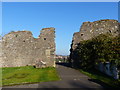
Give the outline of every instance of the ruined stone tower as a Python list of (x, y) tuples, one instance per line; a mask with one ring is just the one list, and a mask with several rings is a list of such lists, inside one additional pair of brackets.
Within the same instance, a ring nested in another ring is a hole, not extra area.
[(43, 28), (41, 31), (41, 33), (38, 38), (35, 38), (33, 37), (31, 32), (29, 31), (23, 31), (11, 32), (3, 37), (2, 40), (2, 48), (1, 52), (2, 54), (0, 58), (1, 61), (0, 62), (2, 62), (2, 67), (14, 67), (30, 65), (34, 65), (39, 62), (41, 62), (39, 61), (45, 62), (47, 67), (50, 66), (55, 67), (55, 38), (54, 40), (55, 36), (55, 28)]
[(75, 32), (73, 36), (71, 47), (70, 52), (70, 59), (72, 63), (75, 57), (76, 57), (75, 52), (74, 52), (78, 45), (79, 44), (82, 42), (80, 41), (89, 40), (95, 37), (100, 35), (101, 34), (109, 34), (113, 36), (114, 37), (120, 35), (120, 23), (116, 20), (104, 19), (106, 20), (102, 20), (91, 22), (84, 22), (81, 27), (79, 32)]
[(71, 48), (73, 50), (78, 46), (76, 45), (82, 41), (87, 40), (88, 40), (101, 34), (104, 34), (109, 33), (113, 36), (115, 36), (120, 35), (120, 29), (119, 28), (120, 24), (117, 20), (103, 19), (105, 20), (100, 20), (92, 22), (84, 22), (81, 27), (79, 32), (75, 32), (73, 36)]

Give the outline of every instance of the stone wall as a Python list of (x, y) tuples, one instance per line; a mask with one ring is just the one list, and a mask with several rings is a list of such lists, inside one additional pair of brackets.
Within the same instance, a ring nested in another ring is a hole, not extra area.
[[(78, 44), (79, 46), (81, 45), (81, 41), (88, 40), (89, 40), (95, 37), (100, 35), (101, 34), (109, 34), (113, 37), (115, 37), (119, 35), (120, 35), (120, 24), (117, 20), (113, 20), (105, 19), (106, 20), (101, 20), (93, 22), (84, 22), (81, 27), (79, 32), (74, 33), (72, 42), (70, 52), (70, 60), (71, 66), (75, 67), (77, 66), (75, 62), (79, 61), (81, 61), (77, 59), (81, 59), (76, 57), (76, 53), (75, 49), (76, 51)], [(111, 72), (110, 68), (110, 64), (103, 65), (103, 63), (101, 66), (101, 63), (99, 63), (97, 69), (101, 71), (110, 76), (115, 77), (113, 78), (117, 79), (119, 78), (118, 74), (118, 70), (117, 70), (116, 66), (112, 67), (113, 70)]]
[(120, 29), (119, 28), (120, 24), (117, 20), (113, 20), (105, 19), (106, 20), (102, 20), (91, 22), (84, 22), (81, 27), (79, 32), (75, 32), (73, 36), (71, 47), (71, 55), (73, 50), (74, 52), (74, 50), (77, 46), (77, 44), (84, 40), (88, 40), (101, 34), (104, 34), (109, 33), (114, 36), (116, 36), (120, 34)]
[(2, 49), (0, 53), (2, 53), (0, 61), (2, 63), (2, 67), (14, 67), (30, 65), (34, 65), (39, 62), (41, 61), (46, 63), (46, 66), (53, 66), (54, 68), (55, 64), (55, 39), (54, 41), (55, 35), (55, 28), (43, 28), (41, 31), (41, 33), (38, 38), (35, 38), (33, 37), (31, 32), (29, 31), (23, 31), (11, 32), (3, 37), (2, 38), (1, 45), (2, 43)]

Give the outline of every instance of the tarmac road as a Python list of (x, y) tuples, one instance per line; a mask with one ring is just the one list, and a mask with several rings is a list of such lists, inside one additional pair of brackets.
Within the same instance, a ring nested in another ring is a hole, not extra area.
[(89, 87), (89, 89), (92, 88), (90, 89), (95, 88), (105, 88), (109, 87), (104, 84), (96, 80), (94, 80), (83, 74), (79, 72), (79, 71), (69, 67), (62, 65), (57, 65), (56, 68), (59, 75), (61, 79), (60, 81), (43, 82), (42, 82), (34, 84), (17, 85), (15, 86), (7, 86), (3, 88), (36, 88), (36, 89), (37, 90), (37, 88), (84, 88), (88, 89)]

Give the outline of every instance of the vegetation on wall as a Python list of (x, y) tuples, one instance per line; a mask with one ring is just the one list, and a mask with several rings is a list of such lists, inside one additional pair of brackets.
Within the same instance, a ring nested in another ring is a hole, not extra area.
[(102, 34), (96, 37), (91, 40), (89, 40), (83, 41), (79, 43), (77, 48), (74, 51), (74, 64), (78, 66), (80, 66), (80, 67), (85, 69), (94, 67), (94, 65), (100, 62), (108, 62), (108, 61), (112, 63), (113, 64), (118, 65), (116, 66), (120, 67), (120, 59), (119, 61), (120, 57), (120, 36), (114, 37), (110, 36), (112, 35), (106, 34)]

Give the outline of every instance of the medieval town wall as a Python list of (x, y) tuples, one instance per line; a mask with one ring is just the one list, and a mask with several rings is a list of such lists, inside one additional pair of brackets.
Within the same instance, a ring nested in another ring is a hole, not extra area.
[(45, 65), (48, 66), (53, 66), (54, 68), (55, 64), (55, 38), (54, 40), (55, 36), (55, 28), (43, 28), (41, 31), (41, 32), (38, 38), (34, 38), (31, 32), (29, 31), (23, 31), (11, 32), (8, 34), (7, 34), (3, 37), (2, 38), (1, 44), (2, 44), (1, 56), (0, 57), (1, 58), (0, 61), (2, 65), (2, 67), (14, 67), (30, 65), (34, 65), (39, 62), (41, 61), (47, 64)]
[[(112, 37), (116, 37), (116, 36), (120, 35), (120, 24), (117, 20), (113, 20), (105, 19), (106, 20), (101, 20), (93, 22), (84, 22), (81, 27), (79, 32), (75, 32), (73, 36), (73, 38), (70, 51), (70, 62), (71, 66), (75, 67), (73, 66), (77, 65), (74, 63), (78, 61), (80, 62), (80, 58), (76, 58), (79, 56), (76, 56), (76, 52), (78, 45), (80, 46), (82, 41), (89, 40), (100, 35), (101, 34), (108, 34), (112, 36)], [(113, 77), (115, 79), (119, 79), (118, 71), (117, 66), (112, 66), (112, 68), (110, 62), (106, 62), (104, 63), (100, 63), (96, 66), (96, 70), (97, 69), (106, 74)]]
[(72, 51), (73, 50), (77, 47), (77, 44), (84, 40), (88, 40), (93, 38), (94, 37), (99, 36), (97, 35), (109, 33), (113, 36), (116, 36), (120, 34), (120, 30), (119, 29), (120, 23), (116, 20), (104, 19), (106, 20), (102, 20), (91, 22), (84, 22), (81, 27), (79, 32), (75, 32), (73, 36), (71, 47)]

